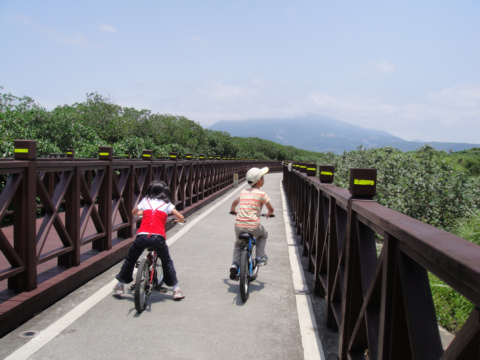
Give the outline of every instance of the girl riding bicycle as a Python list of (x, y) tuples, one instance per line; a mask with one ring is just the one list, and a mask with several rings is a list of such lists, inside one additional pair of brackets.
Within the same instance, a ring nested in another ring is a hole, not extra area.
[(146, 191), (146, 195), (132, 211), (133, 216), (143, 216), (140, 228), (138, 229), (136, 238), (134, 242), (131, 246), (120, 271), (116, 277), (119, 281), (113, 290), (114, 295), (119, 295), (124, 293), (124, 284), (133, 281), (133, 269), (138, 259), (145, 249), (150, 246), (154, 248), (161, 260), (164, 276), (164, 281), (167, 286), (173, 286), (174, 300), (179, 300), (185, 297), (183, 292), (178, 286), (178, 282), (173, 262), (170, 256), (166, 241), (165, 226), (168, 214), (172, 214), (177, 218), (174, 222), (184, 223), (186, 219), (175, 208), (175, 207), (170, 201), (171, 194), (169, 189), (163, 181), (155, 180), (151, 182)]
[[(274, 209), (270, 202), (270, 199), (266, 193), (259, 189), (265, 184), (264, 175), (269, 171), (269, 167), (265, 167), (261, 169), (254, 167), (249, 170), (246, 175), (246, 179), (251, 188), (242, 190), (239, 195), (232, 203), (230, 212), (236, 214), (235, 231), (235, 239), (232, 264), (230, 268), (230, 279), (235, 280), (238, 273), (238, 267), (240, 263), (241, 254), (246, 244), (238, 237), (241, 232), (250, 232), (256, 239), (257, 265), (266, 265), (267, 259), (265, 252), (266, 241), (268, 236), (268, 232), (260, 223), (260, 213), (264, 204), (268, 211), (267, 218), (274, 214)], [(237, 205), (239, 205), (238, 213), (236, 210)]]

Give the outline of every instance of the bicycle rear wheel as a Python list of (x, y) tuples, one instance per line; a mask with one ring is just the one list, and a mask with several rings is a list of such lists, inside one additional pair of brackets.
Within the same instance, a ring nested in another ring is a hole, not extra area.
[(248, 300), (249, 294), (250, 279), (248, 278), (250, 277), (249, 270), (249, 259), (248, 252), (247, 250), (243, 250), (241, 258), (240, 271), (240, 294), (243, 301), (245, 302)]
[(134, 299), (135, 307), (137, 312), (141, 313), (146, 308), (148, 297), (150, 293), (150, 262), (148, 258), (143, 258), (138, 267), (135, 284)]

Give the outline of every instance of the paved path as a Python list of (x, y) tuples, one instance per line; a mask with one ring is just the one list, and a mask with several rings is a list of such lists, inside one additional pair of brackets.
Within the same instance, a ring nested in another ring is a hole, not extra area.
[[(231, 263), (234, 217), (227, 214), (234, 197), (245, 184), (218, 199), (188, 218), (185, 226), (176, 225), (167, 235), (180, 284), (187, 298), (174, 303), (171, 290), (166, 294), (154, 293), (149, 300), (149, 307), (140, 315), (135, 312), (132, 293), (128, 291), (120, 300), (110, 296), (121, 262), (0, 340), (0, 359), (137, 359), (143, 356), (173, 359), (243, 359), (251, 357), (258, 359), (336, 359), (336, 336), (331, 334), (325, 338), (325, 330), (320, 328), (325, 345), (320, 344), (316, 321), (322, 321), (322, 300), (303, 294), (308, 288), (304, 281), (305, 277), (298, 245), (292, 236), (281, 185), (282, 173), (266, 174), (265, 190), (271, 198), (278, 217), (262, 220), (269, 233), (266, 250), (269, 257), (268, 265), (260, 269), (258, 280), (252, 283), (250, 297), (247, 303), (243, 303), (239, 294), (238, 283), (228, 279), (228, 269)], [(30, 331), (38, 334), (31, 338), (21, 338)], [(313, 316), (312, 306), (318, 314)]]

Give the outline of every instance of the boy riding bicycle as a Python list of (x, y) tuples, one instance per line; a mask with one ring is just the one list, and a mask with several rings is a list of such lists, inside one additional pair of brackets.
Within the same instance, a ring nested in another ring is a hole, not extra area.
[[(256, 239), (257, 265), (266, 265), (268, 257), (265, 253), (265, 249), (268, 233), (260, 222), (260, 213), (264, 204), (268, 211), (267, 218), (273, 214), (274, 209), (270, 202), (270, 199), (266, 193), (259, 189), (265, 184), (264, 175), (269, 171), (269, 167), (265, 167), (261, 169), (254, 167), (249, 170), (246, 175), (246, 179), (251, 188), (242, 190), (239, 195), (232, 203), (230, 212), (236, 214), (236, 219), (234, 228), (235, 232), (235, 240), (233, 254), (232, 264), (230, 268), (230, 279), (235, 280), (238, 273), (238, 267), (240, 263), (241, 253), (245, 246), (244, 242), (238, 238), (239, 234), (243, 232), (251, 233)], [(239, 205), (238, 213), (236, 210), (237, 205)]]

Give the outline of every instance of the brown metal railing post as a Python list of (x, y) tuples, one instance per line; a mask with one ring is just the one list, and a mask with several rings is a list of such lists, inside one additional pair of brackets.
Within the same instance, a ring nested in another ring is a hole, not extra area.
[(133, 165), (129, 165), (129, 172), (128, 176), (123, 195), (124, 204), (127, 212), (127, 217), (129, 225), (126, 227), (118, 231), (118, 236), (126, 239), (134, 236), (134, 229), (135, 225), (133, 219), (132, 209), (134, 208), (134, 172), (135, 170)]
[(15, 160), (24, 160), (29, 163), (23, 175), (23, 179), (14, 199), (14, 246), (15, 250), (22, 260), (25, 267), (25, 271), (19, 275), (8, 279), (8, 288), (13, 288), (16, 292), (29, 291), (34, 290), (37, 286), (37, 267), (36, 244), (36, 181), (37, 175), (36, 171), (37, 167), (36, 158), (36, 142), (28, 140), (15, 140), (14, 145), (14, 156)]
[(58, 264), (67, 268), (80, 265), (81, 260), (80, 257), (81, 240), (80, 233), (80, 179), (81, 173), (77, 165), (73, 169), (72, 179), (65, 194), (65, 221), (66, 229), (72, 241), (74, 250), (64, 255), (59, 256), (58, 260)]
[(178, 175), (177, 162), (177, 153), (175, 152), (171, 152), (170, 155), (170, 160), (176, 162), (173, 164), (172, 175), (171, 180), (169, 185), (170, 191), (171, 189), (172, 198), (171, 200), (173, 204), (176, 204), (178, 199), (177, 194), (177, 189), (178, 183), (177, 179)]
[(105, 235), (101, 238), (92, 242), (92, 248), (101, 251), (112, 249), (112, 197), (113, 165), (113, 147), (99, 147), (99, 160), (105, 160), (106, 164), (103, 180), (101, 184), (98, 196), (98, 210), (104, 226)]
[(355, 324), (361, 310), (363, 304), (362, 281), (359, 248), (358, 244), (357, 219), (355, 212), (352, 211), (352, 204), (355, 199), (372, 199), (376, 192), (376, 169), (350, 169), (350, 192), (352, 196), (348, 202), (348, 218), (345, 248), (345, 267), (344, 292), (342, 295), (342, 322), (340, 331), (339, 354), (339, 359), (348, 359), (349, 347)]
[(361, 305), (359, 302), (362, 298), (361, 291), (361, 278), (358, 270), (359, 266), (358, 259), (358, 251), (356, 239), (356, 218), (352, 208), (352, 199), (350, 199), (348, 205), (348, 219), (345, 249), (345, 275), (343, 287), (342, 302), (342, 321), (340, 331), (339, 349), (338, 358), (343, 360), (348, 358), (348, 348), (358, 314), (360, 313)]

